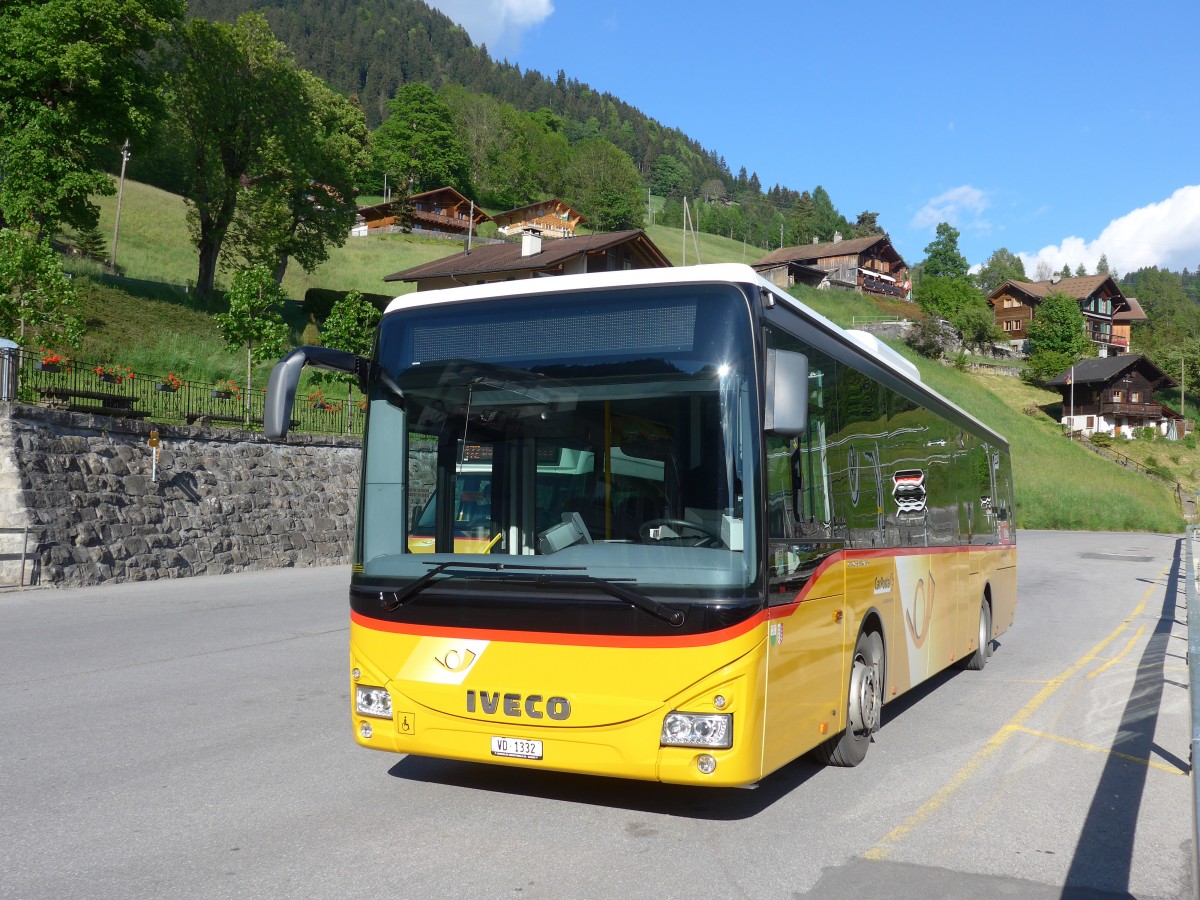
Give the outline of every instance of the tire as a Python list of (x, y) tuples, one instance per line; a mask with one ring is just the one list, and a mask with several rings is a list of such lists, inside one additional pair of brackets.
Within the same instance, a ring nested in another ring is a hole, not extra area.
[(884, 651), (882, 639), (877, 632), (864, 632), (859, 635), (855, 648), (845, 713), (847, 725), (846, 729), (819, 746), (814, 752), (819, 760), (828, 765), (852, 767), (862, 762), (879, 726), (883, 699), (883, 667)]
[(990, 606), (986, 598), (981, 601), (979, 621), (978, 644), (975, 652), (961, 661), (961, 667), (967, 670), (978, 671), (984, 668), (988, 658), (992, 652), (992, 619)]

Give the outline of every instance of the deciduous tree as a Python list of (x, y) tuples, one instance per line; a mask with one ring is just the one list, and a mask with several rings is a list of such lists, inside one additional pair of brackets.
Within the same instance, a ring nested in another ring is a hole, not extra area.
[(168, 138), (178, 141), (185, 163), (185, 199), (199, 259), (196, 290), (205, 299), (212, 291), (220, 253), (236, 210), (239, 192), (272, 156), (269, 141), (293, 138), (280, 130), (280, 121), (295, 123), (297, 98), (302, 94), (301, 82), (285, 46), (276, 40), (262, 15), (246, 12), (232, 26), (192, 18), (179, 34), (171, 77), (172, 130)]
[[(336, 301), (321, 327), (321, 339), (324, 346), (333, 349), (345, 351), (364, 357), (370, 357), (375, 331), (381, 318), (381, 313), (357, 291), (350, 291)], [(316, 371), (313, 377), (319, 381), (338, 381), (351, 385), (358, 383), (353, 375)]]
[(184, 0), (8, 0), (0, 6), (0, 161), (0, 220), (42, 234), (64, 224), (79, 228), (95, 227), (99, 212), (90, 197), (114, 193), (113, 183), (103, 170), (103, 154), (127, 138), (135, 139), (145, 133), (158, 107), (158, 84), (147, 59), (153, 47), (185, 13)]
[(643, 227), (645, 215), (641, 179), (631, 159), (626, 154), (604, 139), (593, 139), (575, 146), (569, 165), (566, 184), (567, 202), (585, 215), (593, 227), (602, 232)]
[(289, 260), (294, 259), (309, 273), (327, 260), (329, 247), (344, 244), (354, 223), (357, 207), (355, 196), (357, 180), (368, 164), (367, 143), (369, 135), (361, 108), (329, 89), (313, 75), (298, 69), (296, 73), (300, 88), (295, 119), (267, 138), (253, 177), (248, 177), (237, 201), (237, 210), (229, 232), (226, 258), (233, 254), (242, 268), (265, 265), (272, 269), (277, 281), (282, 279)]
[(285, 296), (268, 268), (264, 266), (257, 266), (237, 272), (228, 293), (229, 310), (214, 317), (224, 341), (232, 349), (246, 348), (246, 375), (245, 406), (248, 416), (250, 395), (252, 388), (252, 363), (278, 359), (287, 349), (289, 333), (281, 312)]
[(23, 346), (35, 344), (43, 346), (77, 348), (83, 331), (82, 322), (77, 313), (78, 303), (74, 287), (63, 271), (61, 257), (43, 240), (11, 228), (0, 228), (0, 333), (10, 336)]
[(994, 289), (1007, 280), (1027, 282), (1023, 261), (1005, 248), (1000, 248), (992, 253), (976, 276), (976, 280), (981, 290), (986, 294), (990, 294)]
[(1044, 381), (1054, 377), (1089, 353), (1092, 346), (1084, 333), (1084, 319), (1078, 300), (1058, 291), (1053, 291), (1037, 305), (1033, 320), (1028, 324), (1029, 364), (1028, 371), (1033, 380)]
[(428, 85), (416, 82), (404, 86), (388, 104), (389, 116), (374, 133), (373, 140), (376, 166), (393, 177), (399, 189), (411, 194), (448, 186), (468, 195), (472, 192), (469, 181), (470, 163), (465, 146), (455, 130), (450, 109)]

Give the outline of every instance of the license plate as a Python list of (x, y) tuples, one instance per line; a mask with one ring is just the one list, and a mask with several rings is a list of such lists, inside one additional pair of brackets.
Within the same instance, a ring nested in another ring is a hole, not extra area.
[(491, 741), (491, 754), (497, 756), (539, 760), (543, 759), (543, 752), (542, 741), (499, 737), (492, 736)]

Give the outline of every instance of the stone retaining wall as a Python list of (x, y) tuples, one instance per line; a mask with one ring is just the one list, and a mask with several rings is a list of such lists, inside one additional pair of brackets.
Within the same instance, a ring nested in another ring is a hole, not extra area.
[[(28, 526), (31, 563), (26, 569), (26, 580), (44, 585), (67, 586), (233, 572), (239, 570), (348, 563), (352, 546), (361, 447), (358, 438), (291, 434), (286, 443), (271, 443), (259, 434), (195, 426), (167, 426), (4, 403), (0, 407), (0, 526)], [(152, 427), (160, 434), (161, 447), (155, 479), (148, 440)], [(11, 584), (19, 580), (19, 563), (5, 562), (0, 577)], [(1, 552), (20, 552), (20, 535), (6, 535)]]

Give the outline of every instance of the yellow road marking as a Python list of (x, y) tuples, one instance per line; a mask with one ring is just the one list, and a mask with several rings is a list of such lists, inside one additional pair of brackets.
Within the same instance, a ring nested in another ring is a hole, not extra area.
[(1130, 652), (1134, 645), (1141, 637), (1144, 634), (1145, 626), (1139, 626), (1137, 631), (1120, 653), (1110, 659), (1094, 671), (1088, 674), (1087, 679), (1093, 679), (1108, 668), (1113, 665), (1119, 662)]
[[(1143, 612), (1151, 595), (1160, 585), (1153, 583), (1146, 590), (1138, 605), (1115, 630), (1097, 644), (1086, 654), (1057, 676), (1046, 683), (1040, 691), (989, 739), (987, 743), (923, 805), (903, 822), (886, 835), (876, 846), (864, 854), (864, 858), (876, 860), (889, 858), (894, 846), (941, 808), (969, 780), (988, 758), (1004, 745), (1012, 735), (1022, 730), (1026, 721), (1071, 677), (1097, 658), (1098, 654), (1125, 631), (1133, 620)], [(1169, 565), (1156, 577), (1155, 582), (1169, 571)]]
[(1061, 736), (1038, 731), (1021, 726), (1012, 729), (1012, 730), (1051, 740), (1081, 749), (1113, 756), (1173, 774), (1182, 775), (1188, 774), (1175, 766), (1126, 754), (1112, 749), (1090, 744)]

